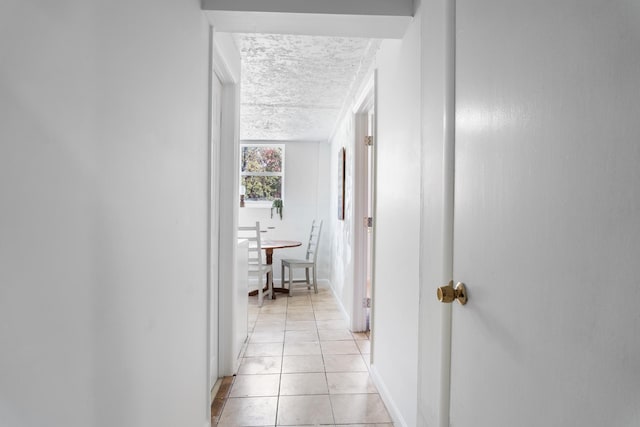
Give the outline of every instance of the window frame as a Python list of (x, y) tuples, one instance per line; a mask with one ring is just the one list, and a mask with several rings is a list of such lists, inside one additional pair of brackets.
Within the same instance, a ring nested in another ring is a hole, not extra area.
[[(280, 198), (283, 202), (285, 199), (285, 176), (286, 154), (286, 147), (284, 143), (267, 143), (245, 142), (240, 142), (239, 169), (239, 173), (240, 177), (239, 182), (239, 191), (241, 190), (242, 182), (242, 178), (245, 176), (276, 176), (281, 177), (281, 190)], [(281, 149), (281, 153), (282, 163), (281, 172), (242, 172), (242, 163), (243, 159), (242, 152), (244, 147), (259, 148), (277, 148)], [(252, 201), (245, 198), (245, 207), (250, 208), (271, 208), (274, 201)]]

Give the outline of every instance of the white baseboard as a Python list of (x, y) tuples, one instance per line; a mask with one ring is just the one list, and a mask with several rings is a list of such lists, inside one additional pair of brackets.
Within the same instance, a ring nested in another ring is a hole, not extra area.
[(318, 279), (318, 284), (321, 286), (328, 287), (326, 288), (331, 288), (330, 281), (327, 279)]
[(375, 365), (371, 365), (370, 370), (370, 375), (373, 381), (376, 386), (381, 397), (394, 423), (394, 425), (404, 427), (408, 427), (407, 423), (406, 423), (393, 399), (392, 399), (388, 390), (385, 384), (381, 378), (375, 367)]
[(326, 281), (334, 297), (338, 303), (341, 311), (344, 316), (348, 326), (350, 330), (351, 328), (351, 317), (348, 312), (343, 305), (342, 302), (341, 298), (336, 294), (334, 287), (330, 285), (330, 283), (327, 279)]

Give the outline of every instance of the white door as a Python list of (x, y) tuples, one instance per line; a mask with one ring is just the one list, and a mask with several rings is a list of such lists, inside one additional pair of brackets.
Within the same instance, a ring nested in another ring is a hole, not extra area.
[(466, 282), (470, 299), (466, 306), (453, 306), (451, 386), (451, 426), (640, 426), (640, 24), (640, 5), (637, 1), (563, 0), (548, 2), (502, 0), (458, 0), (456, 32), (456, 107), (454, 280)]

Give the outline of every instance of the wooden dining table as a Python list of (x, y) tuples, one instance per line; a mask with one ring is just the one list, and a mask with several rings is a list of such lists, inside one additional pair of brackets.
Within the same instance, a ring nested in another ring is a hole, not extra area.
[[(273, 254), (274, 250), (278, 249), (291, 248), (301, 246), (302, 242), (298, 241), (286, 240), (278, 240), (266, 239), (261, 241), (261, 248), (265, 251), (266, 259), (266, 264), (272, 265), (273, 261)], [(282, 287), (276, 287), (274, 283), (273, 288), (272, 299), (275, 299), (275, 292), (289, 293), (289, 289)], [(250, 291), (249, 296), (255, 296), (259, 292), (255, 290), (251, 292)], [(266, 286), (264, 290), (267, 290)]]

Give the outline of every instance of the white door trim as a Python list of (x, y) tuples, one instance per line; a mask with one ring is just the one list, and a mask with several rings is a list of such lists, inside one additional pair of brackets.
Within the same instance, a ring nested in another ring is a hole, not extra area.
[[(219, 207), (219, 247), (220, 265), (218, 279), (220, 284), (219, 291), (219, 376), (229, 376), (235, 373), (237, 360), (233, 350), (233, 295), (236, 276), (237, 221), (239, 205), (237, 164), (239, 164), (239, 106), (240, 102), (239, 73), (239, 56), (235, 58), (231, 57), (230, 46), (235, 50), (235, 45), (228, 34), (222, 34), (214, 32), (213, 69), (223, 84), (221, 134), (219, 173), (220, 178)], [(233, 60), (238, 63), (238, 67), (234, 67)]]
[[(217, 328), (219, 320), (218, 314), (218, 295), (219, 253), (217, 245), (219, 225), (219, 165), (220, 161), (219, 154), (219, 144), (214, 144), (214, 96), (214, 82), (218, 79), (213, 67), (213, 32), (210, 27), (209, 48), (209, 76), (208, 113), (209, 117), (208, 142), (208, 184), (207, 217), (207, 262), (208, 266), (207, 275), (207, 347), (208, 351), (207, 366), (208, 390), (212, 389), (218, 376), (219, 355), (218, 346), (219, 337)], [(215, 357), (216, 366), (212, 368), (212, 361)], [(215, 326), (216, 330), (212, 330)]]
[[(236, 191), (238, 184), (234, 166), (238, 157), (239, 101), (239, 58), (230, 58), (229, 49), (224, 46), (228, 42), (210, 26), (209, 49), (209, 119), (208, 202), (208, 221), (207, 252), (208, 259), (207, 308), (207, 382), (208, 388), (206, 401), (210, 403), (210, 392), (214, 384), (210, 384), (213, 373), (210, 364), (212, 347), (217, 349), (218, 369), (217, 377), (233, 374), (235, 357), (232, 353), (232, 333), (233, 314), (231, 310), (232, 286), (219, 286), (219, 284), (234, 283), (235, 277), (237, 229), (237, 214)], [(212, 136), (212, 125), (213, 79), (219, 79), (222, 85), (220, 144), (214, 147)], [(218, 343), (211, 343), (213, 317), (218, 318)], [(205, 410), (210, 421), (210, 404)], [(234, 62), (238, 62), (238, 67), (234, 67)]]
[(351, 318), (351, 330), (355, 332), (366, 330), (366, 310), (362, 303), (366, 297), (367, 261), (367, 229), (364, 223), (364, 219), (368, 212), (368, 188), (367, 176), (368, 172), (367, 149), (364, 143), (364, 139), (367, 135), (368, 127), (368, 113), (374, 108), (375, 98), (375, 75), (372, 75), (355, 103), (354, 135), (355, 139), (354, 148), (354, 231), (354, 283), (353, 314)]
[[(445, 84), (444, 109), (443, 185), (442, 272), (441, 285), (453, 280), (453, 263), (455, 180), (455, 76), (456, 65), (455, 61), (456, 49), (455, 29), (456, 15), (456, 0), (450, 0), (446, 2), (445, 17), (445, 70), (444, 74)], [(441, 304), (441, 351), (439, 419), (441, 427), (450, 427), (451, 373), (452, 314), (452, 304)]]

